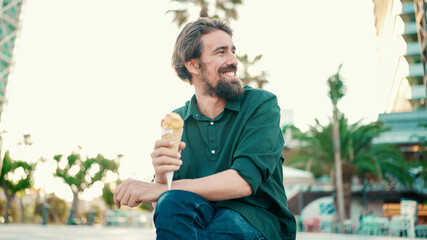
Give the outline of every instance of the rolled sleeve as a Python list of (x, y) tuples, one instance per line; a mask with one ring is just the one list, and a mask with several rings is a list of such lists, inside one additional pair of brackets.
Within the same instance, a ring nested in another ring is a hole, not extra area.
[(252, 194), (256, 193), (261, 183), (266, 181), (271, 175), (279, 164), (284, 144), (283, 136), (280, 129), (280, 109), (277, 103), (277, 98), (273, 95), (260, 103), (244, 124), (244, 130), (238, 141), (233, 163), (231, 168), (237, 171), (241, 177), (245, 179), (250, 185), (252, 189)]

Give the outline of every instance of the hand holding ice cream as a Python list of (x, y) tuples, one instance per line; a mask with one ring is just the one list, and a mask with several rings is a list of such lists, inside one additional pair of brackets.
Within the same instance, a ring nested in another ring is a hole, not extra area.
[[(184, 123), (183, 120), (179, 114), (175, 113), (168, 113), (162, 121), (162, 133), (161, 135), (162, 139), (169, 140), (175, 143), (174, 144), (174, 145), (169, 148), (179, 151), (178, 150), (181, 139), (183, 132), (183, 127)], [(167, 178), (168, 189), (172, 188), (171, 187), (172, 180), (173, 176), (173, 172), (168, 172), (166, 176)]]

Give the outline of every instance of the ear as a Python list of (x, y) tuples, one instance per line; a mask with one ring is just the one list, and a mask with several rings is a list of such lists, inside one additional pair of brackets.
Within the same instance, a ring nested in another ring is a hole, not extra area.
[(196, 59), (192, 59), (190, 60), (186, 62), (185, 61), (185, 66), (189, 72), (190, 74), (194, 75), (198, 75), (200, 67), (200, 66), (197, 60)]

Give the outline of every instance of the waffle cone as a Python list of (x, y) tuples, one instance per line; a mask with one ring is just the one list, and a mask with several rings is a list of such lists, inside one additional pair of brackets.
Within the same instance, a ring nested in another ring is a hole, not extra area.
[(183, 128), (179, 128), (181, 129), (163, 129), (162, 134), (162, 139), (167, 140), (169, 140), (175, 143), (174, 145), (170, 147), (170, 148), (178, 151), (182, 136), (183, 132)]
[[(183, 128), (178, 128), (180, 129), (162, 129), (162, 135), (161, 137), (162, 139), (171, 141), (175, 143), (174, 145), (169, 148), (178, 151), (179, 149), (179, 144), (180, 144), (183, 132)], [(169, 172), (166, 175), (168, 188), (170, 191), (172, 182), (173, 176), (173, 172)]]

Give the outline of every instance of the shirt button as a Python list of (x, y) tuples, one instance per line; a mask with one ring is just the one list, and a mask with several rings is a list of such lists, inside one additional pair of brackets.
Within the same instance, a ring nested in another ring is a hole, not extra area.
[(215, 150), (212, 150), (211, 153), (214, 154), (215, 154)]
[(214, 122), (212, 121), (211, 120), (210, 125), (214, 125)]

